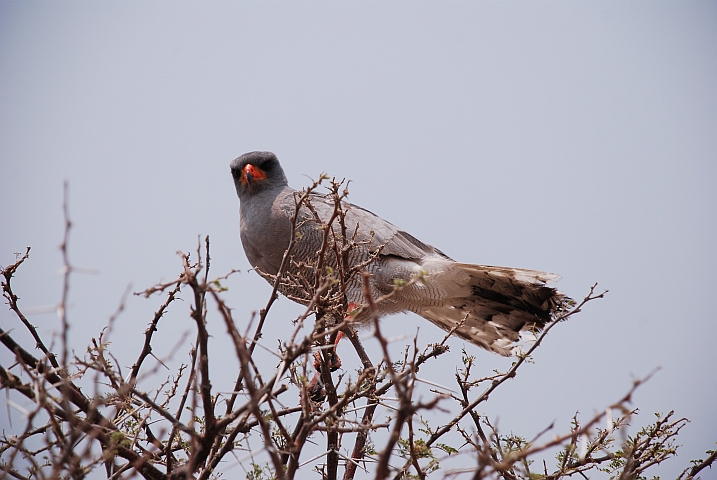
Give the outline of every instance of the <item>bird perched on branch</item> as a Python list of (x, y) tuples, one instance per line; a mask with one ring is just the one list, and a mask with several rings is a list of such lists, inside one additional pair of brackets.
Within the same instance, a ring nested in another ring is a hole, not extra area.
[[(539, 331), (563, 309), (570, 299), (545, 283), (560, 279), (557, 275), (531, 270), (460, 263), (453, 260), (438, 249), (421, 241), (367, 210), (348, 203), (341, 203), (345, 228), (352, 246), (347, 257), (350, 265), (369, 273), (370, 296), (375, 300), (386, 298), (375, 305), (379, 316), (409, 311), (416, 313), (447, 331), (460, 324), (454, 334), (480, 347), (505, 356), (513, 354), (521, 333)], [(240, 234), (244, 250), (251, 266), (272, 283), (279, 272), (285, 252), (289, 246), (300, 193), (290, 187), (277, 157), (272, 152), (249, 152), (231, 162), (231, 170), (240, 203)], [(293, 245), (283, 273), (294, 280), (310, 270), (301, 267), (314, 263), (322, 248), (327, 223), (336, 212), (335, 202), (325, 196), (311, 192), (298, 207)], [(361, 275), (353, 275), (345, 286), (346, 301), (363, 306), (366, 302)], [(294, 281), (280, 281), (279, 291), (296, 301), (307, 305), (312, 295)], [(326, 266), (335, 269), (339, 261), (334, 248), (325, 248)], [(365, 310), (354, 319), (360, 323), (371, 319), (371, 313)], [(342, 233), (335, 220), (330, 226), (333, 238)]]

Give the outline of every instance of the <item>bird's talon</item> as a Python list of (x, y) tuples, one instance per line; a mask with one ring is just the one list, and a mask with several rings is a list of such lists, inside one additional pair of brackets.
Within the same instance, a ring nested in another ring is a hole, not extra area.
[[(329, 353), (328, 364), (330, 372), (333, 372), (337, 370), (342, 367), (342, 362), (340, 358), (334, 348), (327, 353)], [(321, 369), (321, 356), (320, 352), (314, 352), (314, 366), (320, 373)]]
[(310, 400), (315, 403), (322, 403), (326, 397), (326, 393), (320, 380), (320, 374), (317, 372), (307, 386), (307, 390)]

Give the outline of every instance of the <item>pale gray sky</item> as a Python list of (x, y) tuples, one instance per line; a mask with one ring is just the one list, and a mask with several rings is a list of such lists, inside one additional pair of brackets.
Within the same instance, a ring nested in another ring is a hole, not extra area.
[[(558, 431), (565, 431), (576, 409), (586, 416), (623, 396), (633, 379), (662, 368), (633, 398), (642, 412), (631, 431), (652, 420), (652, 412), (672, 410), (693, 420), (680, 435), (680, 456), (652, 472), (670, 479), (717, 441), (717, 321), (714, 304), (717, 279), (717, 3), (706, 1), (662, 2), (196, 2), (41, 2), (0, 1), (0, 264), (7, 265), (29, 244), (33, 252), (14, 282), (26, 308), (59, 302), (62, 181), (70, 182), (72, 220), (71, 260), (100, 274), (72, 277), (71, 340), (80, 353), (105, 324), (128, 284), (136, 291), (179, 274), (178, 250), (195, 250), (198, 235), (211, 235), (215, 275), (240, 267), (226, 297), (242, 321), (265, 304), (270, 287), (248, 268), (238, 236), (238, 203), (227, 164), (238, 155), (256, 149), (276, 151), (293, 186), (300, 187), (322, 172), (351, 179), (351, 199), (461, 261), (538, 269), (562, 274), (560, 289), (578, 299), (596, 282), (611, 293), (567, 324), (559, 326), (520, 375), (497, 394), (482, 413), (500, 417), (500, 428), (531, 437), (556, 418)], [(131, 297), (113, 335), (115, 353), (129, 366), (139, 352), (143, 331), (161, 300)], [(442, 332), (418, 317), (403, 315), (384, 319), (389, 333), (419, 331), (424, 344), (442, 338)], [(176, 305), (160, 328), (163, 354), (191, 324), (185, 305)], [(459, 359), (462, 342), (454, 341), (452, 353), (425, 374), (443, 383)], [(221, 323), (214, 316), (213, 350), (217, 367), (222, 356), (233, 357)], [(283, 298), (271, 319), (279, 332), (300, 309)], [(509, 365), (506, 360), (468, 346), (486, 372)], [(30, 317), (47, 336), (58, 328), (55, 314)], [(214, 382), (228, 391), (236, 373), (227, 367)], [(11, 314), (3, 309), (0, 322), (21, 331)]]

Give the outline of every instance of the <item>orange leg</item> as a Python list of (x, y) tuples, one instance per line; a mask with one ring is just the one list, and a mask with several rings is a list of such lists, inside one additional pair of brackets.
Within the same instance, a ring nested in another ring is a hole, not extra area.
[[(342, 366), (342, 363), (336, 352), (336, 347), (338, 346), (339, 342), (344, 335), (343, 332), (339, 331), (335, 341), (331, 348), (328, 350), (329, 356), (329, 367), (331, 372), (335, 371)], [(321, 355), (318, 351), (314, 353), (314, 367), (320, 371), (321, 363)]]
[[(321, 363), (321, 352), (314, 352), (314, 366), (317, 371), (312, 379), (309, 383), (308, 388), (309, 394), (312, 400), (316, 402), (321, 401), (324, 399), (323, 389), (320, 381)], [(344, 334), (341, 330), (337, 333), (336, 340), (329, 351), (329, 368), (332, 373), (342, 366), (341, 360), (336, 352), (336, 348)], [(348, 310), (349, 312), (359, 307), (353, 302), (348, 304)]]

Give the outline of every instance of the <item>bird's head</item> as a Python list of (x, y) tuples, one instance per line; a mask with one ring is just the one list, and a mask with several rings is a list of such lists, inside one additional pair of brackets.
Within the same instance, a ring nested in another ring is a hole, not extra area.
[(268, 152), (255, 151), (246, 153), (232, 161), (230, 165), (231, 170), (238, 196), (241, 199), (257, 193), (266, 189), (286, 186), (288, 183), (282, 168), (275, 154)]

